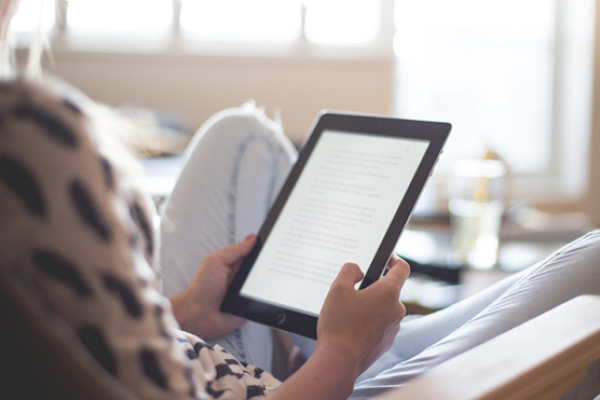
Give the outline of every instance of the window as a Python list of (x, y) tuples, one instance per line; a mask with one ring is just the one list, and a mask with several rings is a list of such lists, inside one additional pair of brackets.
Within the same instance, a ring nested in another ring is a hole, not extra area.
[[(197, 43), (262, 43), (266, 45), (286, 43), (295, 47), (303, 41), (318, 46), (331, 46), (362, 47), (371, 46), (382, 39), (382, 2), (387, 0), (169, 0), (45, 0), (53, 9), (45, 12), (46, 24), (50, 26), (54, 24), (54, 5), (60, 5), (59, 14), (66, 23), (61, 28), (65, 36), (76, 41), (82, 36), (117, 41), (117, 47), (122, 48), (124, 42), (133, 39), (138, 40), (143, 37), (154, 38), (158, 35), (167, 36), (172, 35), (173, 40)], [(37, 26), (40, 5), (43, 0), (23, 0), (23, 8), (14, 24), (19, 31), (34, 31)]]
[(550, 158), (550, 142), (543, 140), (548, 136), (552, 106), (553, 54), (553, 3), (547, 0), (505, 0), (497, 1), (459, 0), (450, 2), (442, 0), (422, 0), (418, 2), (400, 1), (397, 10), (398, 35), (395, 44), (399, 65), (398, 111), (405, 115), (453, 121), (454, 127), (453, 138), (448, 144), (448, 152), (455, 157), (474, 156), (484, 153), (487, 145), (501, 154), (516, 172), (533, 172), (547, 168)]
[(306, 8), (306, 19), (305, 28), (306, 38), (314, 43), (352, 45), (367, 45), (377, 41), (381, 31), (381, 2), (370, 0), (306, 0), (305, 4)]
[(208, 40), (219, 40), (243, 42), (248, 41), (279, 42), (287, 42), (297, 39), (301, 33), (301, 5), (299, 1), (266, 0), (249, 1), (245, 0), (184, 0), (182, 6), (180, 20), (182, 30), (185, 34), (198, 38)]
[(36, 32), (40, 19), (40, 15), (42, 18), (42, 29), (49, 29), (55, 24), (55, 2), (47, 0), (21, 0), (17, 13), (13, 19), (11, 25), (11, 30), (18, 32)]
[(453, 132), (440, 165), (442, 169), (457, 158), (482, 156), (487, 146), (499, 153), (514, 174), (523, 178), (517, 184), (522, 195), (537, 197), (559, 192), (576, 198), (581, 195), (586, 183), (587, 153), (585, 146), (589, 129), (592, 74), (594, 1), (528, 0), (452, 0), (397, 0), (395, 12), (396, 35), (394, 45), (397, 61), (396, 113), (402, 116), (420, 119), (445, 120), (453, 123)]
[(168, 30), (171, 25), (173, 8), (171, 0), (69, 0), (67, 11), (67, 29), (90, 33), (94, 32), (108, 34), (121, 31), (122, 35), (126, 34), (158, 32)]

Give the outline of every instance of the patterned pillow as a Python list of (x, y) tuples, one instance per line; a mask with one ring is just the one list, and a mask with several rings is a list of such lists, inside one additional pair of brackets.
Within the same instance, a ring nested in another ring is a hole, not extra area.
[(38, 85), (20, 80), (0, 83), (0, 223), (0, 268), (19, 265), (19, 272), (38, 295), (34, 297), (70, 328), (78, 339), (74, 346), (87, 350), (103, 369), (142, 399), (239, 398), (261, 397), (277, 382), (259, 369), (243, 365), (221, 348), (213, 348), (195, 336), (179, 331), (168, 300), (161, 294), (157, 270), (152, 266), (156, 243), (151, 223), (151, 207), (145, 197), (137, 191), (133, 180), (115, 168), (111, 162), (98, 152), (98, 121), (74, 99), (56, 95)]

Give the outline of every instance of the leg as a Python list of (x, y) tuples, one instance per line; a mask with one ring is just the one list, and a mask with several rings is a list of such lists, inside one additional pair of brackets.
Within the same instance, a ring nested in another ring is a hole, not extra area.
[[(487, 289), (458, 303), (430, 315), (415, 318), (407, 317), (402, 323), (402, 327), (391, 349), (383, 355), (366, 371), (356, 380), (359, 382), (372, 378), (381, 372), (389, 369), (401, 362), (413, 357), (428, 347), (434, 344), (464, 324), (488, 306), (507, 290), (526, 271), (523, 271), (499, 282)], [(314, 350), (316, 342), (311, 339), (291, 334), (289, 336), (305, 357), (309, 357)]]
[[(415, 356), (428, 347), (436, 343), (475, 316), (495, 300), (509, 287), (517, 280), (520, 274), (516, 274), (471, 297), (435, 313), (425, 316), (412, 318), (408, 316), (402, 323), (402, 327), (395, 340), (394, 344), (390, 350), (384, 354), (358, 378), (357, 382), (372, 378), (381, 372), (390, 369), (399, 363)], [(314, 340), (296, 335), (290, 333), (290, 337), (306, 357), (311, 355), (316, 344)]]
[[(356, 385), (352, 398), (356, 399), (373, 397), (392, 387), (398, 386), (439, 364), (508, 330), (580, 294), (600, 294), (600, 272), (597, 261), (600, 256), (600, 231), (595, 231), (566, 246), (541, 263), (522, 274), (502, 293), (479, 313), (445, 337), (410, 359), (400, 361), (397, 365), (369, 379), (364, 379)], [(600, 391), (600, 380), (588, 378), (578, 387), (580, 398), (591, 398)], [(587, 394), (581, 395), (583, 389)]]
[(391, 369), (400, 363), (410, 359), (441, 340), (473, 318), (497, 299), (523, 275), (525, 271), (505, 279), (478, 293), (433, 314), (411, 318), (410, 316), (405, 319), (391, 349), (383, 355), (366, 371), (358, 378), (357, 383), (374, 377), (380, 373)]
[[(371, 378), (383, 371), (391, 368), (401, 362), (413, 357), (428, 347), (434, 344), (461, 326), (488, 306), (509, 288), (525, 271), (510, 277), (471, 297), (435, 313), (425, 316), (407, 317), (402, 323), (402, 327), (391, 349), (383, 355), (366, 371), (358, 378), (358, 382)], [(316, 341), (290, 333), (290, 337), (306, 357), (310, 356), (314, 350)]]
[[(160, 262), (163, 268), (164, 293), (169, 297), (186, 288), (205, 254), (242, 240), (247, 234), (257, 232), (296, 157), (295, 149), (284, 135), (280, 126), (267, 118), (252, 105), (247, 104), (240, 108), (226, 110), (217, 114), (206, 122), (196, 134), (185, 155), (186, 163), (163, 213), (161, 224), (161, 241)], [(241, 329), (215, 341), (232, 352), (238, 358), (266, 368), (270, 366), (271, 358), (270, 330), (253, 323), (246, 323)], [(268, 346), (255, 345), (256, 340), (266, 342)]]

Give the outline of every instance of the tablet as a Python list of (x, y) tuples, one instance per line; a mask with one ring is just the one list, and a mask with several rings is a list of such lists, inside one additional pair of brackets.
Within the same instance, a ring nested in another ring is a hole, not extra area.
[(379, 279), (419, 196), (438, 159), (451, 128), (447, 123), (417, 121), (356, 114), (325, 112), (318, 117), (311, 133), (257, 236), (256, 245), (244, 261), (228, 290), (221, 308), (225, 312), (307, 337), (316, 338), (316, 326), (319, 314), (331, 284), (344, 264), (350, 262), (357, 263), (366, 276), (356, 287), (362, 289)]

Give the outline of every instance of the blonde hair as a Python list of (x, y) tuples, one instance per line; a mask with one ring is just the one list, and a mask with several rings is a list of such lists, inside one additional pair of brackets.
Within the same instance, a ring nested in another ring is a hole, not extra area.
[[(11, 39), (11, 32), (10, 28), (13, 18), (17, 12), (19, 4), (22, 0), (2, 0), (0, 3), (0, 79), (8, 79), (13, 78), (16, 74), (16, 70), (14, 64)], [(46, 10), (45, 5), (48, 0), (40, 0), (40, 13), (36, 31), (29, 46), (29, 54), (27, 64), (23, 74), (29, 79), (41, 77), (41, 59), (45, 48), (49, 48), (49, 42), (47, 39), (46, 27), (43, 26), (43, 15)]]
[(13, 17), (16, 13), (20, 0), (6, 0), (0, 3), (0, 79), (6, 79), (11, 77), (14, 75), (14, 71), (12, 67), (12, 56), (10, 40), (10, 24)]

